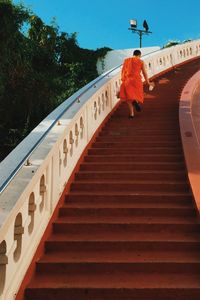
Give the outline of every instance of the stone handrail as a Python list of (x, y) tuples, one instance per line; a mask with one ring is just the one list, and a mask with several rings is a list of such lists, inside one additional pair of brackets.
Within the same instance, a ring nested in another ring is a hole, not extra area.
[[(68, 100), (73, 102), (67, 110), (63, 113), (59, 119), (51, 128), (35, 150), (32, 153), (29, 158), (29, 163), (23, 166), (0, 195), (0, 299), (5, 300), (10, 300), (14, 298), (17, 291), (39, 243), (67, 182), (82, 153), (87, 145), (90, 141), (97, 129), (106, 117), (113, 109), (120, 100), (115, 96), (120, 84), (120, 67), (105, 76), (83, 94), (76, 102), (72, 98), (77, 99), (77, 94)], [(186, 61), (194, 58), (200, 56), (200, 40), (197, 40), (161, 50), (145, 56), (143, 58), (150, 78)], [(55, 120), (56, 115), (53, 111), (48, 121)], [(63, 109), (67, 105), (64, 103), (57, 110), (57, 112)], [(10, 164), (14, 163), (14, 157)]]
[(42, 141), (47, 134), (55, 124), (59, 121), (62, 116), (76, 101), (79, 102), (82, 97), (88, 90), (92, 91), (92, 88), (96, 88), (97, 83), (101, 81), (104, 77), (109, 77), (110, 73), (114, 73), (112, 72), (119, 67), (117, 67), (112, 70), (107, 72), (91, 82), (82, 88), (77, 92), (70, 97), (47, 116), (24, 140), (1, 162), (0, 167), (0, 195), (9, 183), (21, 168), (25, 164), (29, 164), (29, 158), (32, 153), (38, 146)]

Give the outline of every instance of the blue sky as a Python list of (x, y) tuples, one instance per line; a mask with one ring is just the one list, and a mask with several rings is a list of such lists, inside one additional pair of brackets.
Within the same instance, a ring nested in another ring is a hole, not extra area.
[(77, 32), (79, 45), (83, 48), (94, 49), (106, 46), (115, 49), (122, 49), (139, 47), (139, 36), (128, 30), (130, 19), (137, 19), (138, 24), (138, 28), (142, 28), (143, 19), (147, 20), (149, 27), (153, 34), (143, 37), (143, 46), (162, 46), (170, 40), (177, 40), (182, 41), (188, 39), (195, 39), (200, 38), (200, 25), (199, 21), (200, 9), (200, 0), (169, 0), (163, 1), (154, 0), (150, 1), (146, 0), (78, 0), (14, 0), (13, 3), (22, 3), (29, 8), (42, 19), (45, 23), (49, 24), (54, 16), (59, 29), (68, 33)]

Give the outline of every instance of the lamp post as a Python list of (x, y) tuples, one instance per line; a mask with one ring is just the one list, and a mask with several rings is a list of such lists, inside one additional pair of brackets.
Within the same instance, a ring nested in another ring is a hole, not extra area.
[(143, 29), (138, 29), (137, 26), (137, 20), (133, 19), (131, 20), (130, 21), (130, 28), (127, 28), (133, 32), (133, 33), (137, 33), (139, 36), (140, 44), (140, 48), (142, 48), (142, 37), (143, 35), (147, 35), (152, 33), (153, 32), (149, 31), (149, 27), (146, 20), (144, 20), (143, 24), (143, 28), (145, 29), (141, 30)]

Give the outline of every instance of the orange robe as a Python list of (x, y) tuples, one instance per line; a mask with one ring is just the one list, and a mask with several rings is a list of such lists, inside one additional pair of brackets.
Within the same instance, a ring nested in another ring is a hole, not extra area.
[(131, 57), (133, 58), (128, 58), (124, 60), (121, 76), (122, 83), (120, 89), (120, 99), (128, 101), (131, 100), (136, 100), (142, 103), (143, 103), (144, 98), (143, 89), (143, 84), (141, 74), (142, 67), (143, 65), (143, 61), (138, 57)]

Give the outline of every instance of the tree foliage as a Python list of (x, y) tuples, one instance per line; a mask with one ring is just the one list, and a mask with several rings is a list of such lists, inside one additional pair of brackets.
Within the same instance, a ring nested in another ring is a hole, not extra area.
[(10, 0), (0, 0), (0, 133), (1, 153), (1, 158), (32, 130), (43, 118), (59, 104), (88, 82), (98, 76), (96, 68), (96, 63), (98, 58), (106, 54), (108, 48), (97, 49), (96, 51), (80, 48), (77, 42), (77, 36), (75, 32), (71, 34), (60, 32), (58, 27), (54, 23), (47, 25), (37, 16), (22, 5), (14, 5)]

